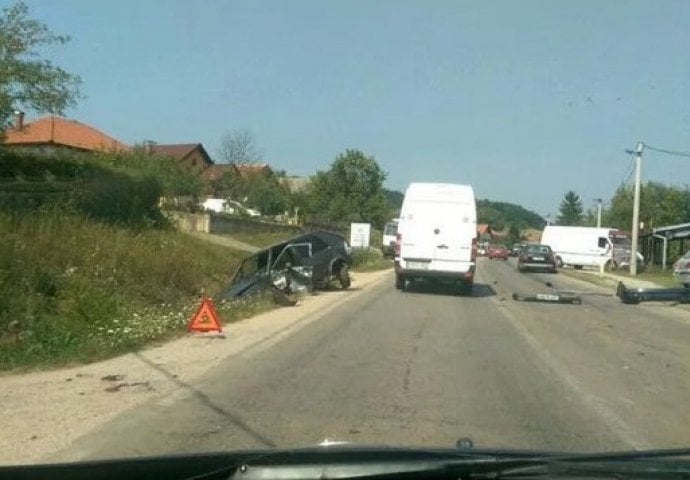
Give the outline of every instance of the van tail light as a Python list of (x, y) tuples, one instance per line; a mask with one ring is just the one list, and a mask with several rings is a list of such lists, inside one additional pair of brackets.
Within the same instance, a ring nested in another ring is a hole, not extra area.
[(402, 237), (401, 233), (397, 233), (396, 235), (396, 239), (394, 245), (394, 254), (399, 257), (401, 249)]
[(476, 259), (478, 251), (478, 242), (476, 237), (472, 239), (471, 255), (471, 259), (472, 261), (476, 261)]

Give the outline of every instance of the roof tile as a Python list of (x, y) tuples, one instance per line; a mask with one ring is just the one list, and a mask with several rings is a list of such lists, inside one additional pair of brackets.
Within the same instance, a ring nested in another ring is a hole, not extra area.
[(4, 143), (8, 145), (21, 145), (54, 144), (92, 151), (99, 150), (126, 150), (130, 148), (123, 143), (86, 124), (77, 121), (56, 116), (47, 116), (25, 124), (21, 130), (11, 127), (6, 130)]

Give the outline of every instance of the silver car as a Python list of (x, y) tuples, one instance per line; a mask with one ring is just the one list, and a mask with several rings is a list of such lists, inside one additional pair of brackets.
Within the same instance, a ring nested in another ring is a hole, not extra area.
[(674, 263), (673, 268), (673, 274), (686, 288), (690, 287), (690, 249), (680, 258)]

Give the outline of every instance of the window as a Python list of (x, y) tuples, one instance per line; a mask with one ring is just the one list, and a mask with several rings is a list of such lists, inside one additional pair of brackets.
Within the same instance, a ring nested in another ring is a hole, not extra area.
[(607, 248), (608, 244), (608, 242), (607, 238), (603, 237), (599, 237), (598, 242), (598, 247), (601, 248)]
[(320, 238), (316, 236), (310, 236), (308, 240), (308, 241), (312, 243), (312, 250), (314, 254), (324, 250), (328, 247), (328, 244), (326, 243)]

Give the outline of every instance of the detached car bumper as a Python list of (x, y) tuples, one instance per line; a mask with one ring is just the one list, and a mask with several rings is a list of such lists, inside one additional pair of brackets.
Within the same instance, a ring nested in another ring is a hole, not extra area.
[(531, 269), (552, 270), (556, 270), (556, 265), (552, 264), (545, 263), (527, 262), (522, 263), (518, 263), (518, 269)]

